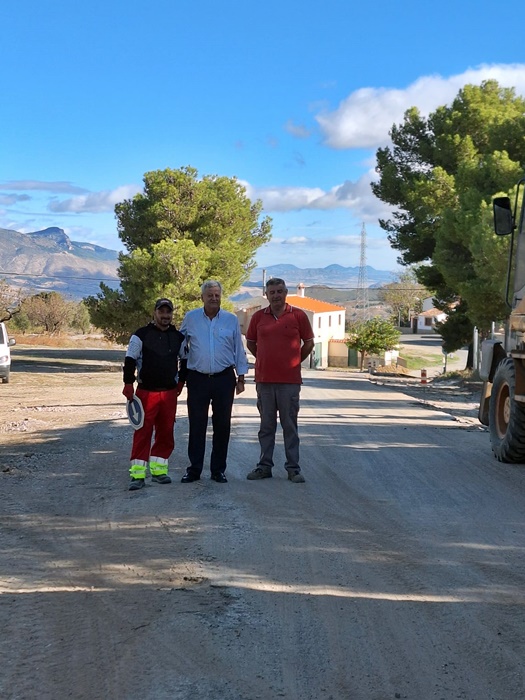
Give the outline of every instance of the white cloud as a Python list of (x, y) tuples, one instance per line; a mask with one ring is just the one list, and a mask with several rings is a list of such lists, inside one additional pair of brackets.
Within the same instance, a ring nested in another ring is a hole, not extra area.
[(371, 168), (355, 182), (349, 180), (326, 191), (320, 188), (290, 187), (257, 188), (244, 181), (242, 183), (246, 189), (248, 197), (253, 200), (260, 199), (263, 203), (264, 210), (269, 213), (303, 210), (331, 210), (343, 208), (351, 210), (357, 218), (366, 222), (376, 222), (378, 218), (388, 218), (390, 211), (385, 205), (372, 194), (370, 183), (377, 178), (375, 171)]
[(139, 192), (142, 191), (142, 187), (135, 185), (125, 185), (112, 190), (86, 194), (64, 200), (60, 200), (53, 198), (48, 205), (48, 209), (55, 213), (97, 213), (112, 212), (116, 204), (132, 197)]
[[(343, 249), (354, 248), (359, 249), (361, 245), (361, 239), (360, 235), (334, 235), (330, 236), (317, 238), (316, 237), (294, 236), (287, 238), (283, 238), (273, 241), (283, 245), (304, 246), (320, 248)], [(386, 248), (391, 248), (386, 237), (380, 238), (374, 238), (367, 235), (367, 247), (372, 249), (379, 250)]]
[[(388, 132), (394, 123), (401, 123), (405, 110), (416, 105), (423, 115), (427, 115), (441, 105), (451, 103), (461, 88), (468, 84), (480, 84), (483, 80), (494, 79), (502, 86), (515, 87), (517, 94), (525, 95), (525, 64), (507, 65), (483, 65), (454, 76), (424, 76), (404, 89), (364, 88), (356, 91), (348, 96), (334, 112), (324, 110), (316, 118), (325, 136), (325, 144), (336, 149), (350, 148), (371, 149), (389, 143)], [(378, 179), (375, 170), (375, 157), (371, 156), (362, 162), (366, 170), (357, 180), (347, 180), (326, 190), (318, 187), (265, 187), (257, 188), (243, 181), (250, 199), (261, 199), (266, 213), (305, 210), (325, 211), (339, 209), (348, 209), (358, 220), (376, 224), (378, 220), (391, 218), (391, 209), (372, 194), (370, 183)], [(289, 121), (286, 128), (292, 134), (297, 127), (299, 136), (301, 129)]]
[(4, 194), (0, 194), (0, 205), (5, 206), (11, 206), (19, 202), (31, 200), (28, 195)]
[(13, 180), (0, 183), (0, 189), (6, 190), (4, 189), (19, 191), (43, 191), (57, 193), (68, 193), (72, 194), (77, 193), (85, 193), (89, 191), (84, 188), (78, 187), (66, 181), (60, 181), (52, 182), (32, 180)]
[(245, 181), (238, 181), (245, 187), (247, 195), (252, 201), (258, 199), (262, 200), (265, 211), (270, 212), (281, 212), (297, 210), (309, 208), (312, 203), (322, 197), (326, 193), (320, 188), (292, 187), (269, 187), (257, 188)]
[(309, 244), (312, 240), (304, 236), (295, 236), (290, 238), (284, 239), (280, 242), (285, 245), (296, 245)]
[(458, 75), (446, 78), (438, 75), (422, 77), (404, 89), (372, 88), (362, 88), (352, 93), (333, 111), (326, 110), (317, 115), (316, 119), (324, 136), (325, 145), (337, 149), (366, 148), (376, 148), (389, 142), (388, 133), (394, 123), (401, 123), (406, 109), (416, 106), (424, 117), (441, 105), (450, 104), (461, 88), (468, 84), (478, 84), (489, 79), (497, 80), (500, 85), (506, 87), (514, 87), (518, 95), (525, 95), (525, 64), (512, 64), (508, 65), (482, 65)]

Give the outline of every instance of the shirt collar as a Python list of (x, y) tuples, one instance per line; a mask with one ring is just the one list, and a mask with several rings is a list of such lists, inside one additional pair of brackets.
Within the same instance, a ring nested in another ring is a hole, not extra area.
[[(287, 301), (285, 304), (285, 308), (282, 314), (287, 313), (291, 313), (292, 311), (292, 307)], [(273, 315), (271, 309), (270, 305), (269, 305), (264, 309), (264, 313)]]
[(215, 319), (216, 318), (218, 318), (221, 312), (221, 308), (220, 307), (216, 315), (212, 318), (208, 317), (205, 311), (204, 307), (201, 307), (203, 316), (206, 318), (211, 321)]

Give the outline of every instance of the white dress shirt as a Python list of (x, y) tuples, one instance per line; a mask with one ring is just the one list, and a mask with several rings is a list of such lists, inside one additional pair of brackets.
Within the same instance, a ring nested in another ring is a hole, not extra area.
[(215, 317), (210, 319), (202, 307), (186, 313), (180, 328), (186, 339), (184, 346), (186, 354), (188, 369), (197, 371), (206, 374), (215, 374), (224, 370), (229, 367), (235, 367), (237, 375), (244, 375), (248, 370), (248, 364), (238, 320), (234, 313), (220, 309)]

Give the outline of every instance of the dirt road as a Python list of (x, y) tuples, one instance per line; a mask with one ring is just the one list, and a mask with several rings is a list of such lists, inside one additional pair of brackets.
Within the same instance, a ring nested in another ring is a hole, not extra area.
[[(0, 618), (3, 639), (0, 696), (4, 700), (281, 700), (434, 700), (516, 700), (524, 697), (525, 619), (525, 467), (500, 465), (492, 458), (486, 432), (394, 387), (370, 383), (367, 375), (306, 371), (300, 418), (305, 485), (288, 483), (283, 467), (277, 468), (273, 479), (251, 483), (244, 478), (257, 459), (255, 389), (252, 381), (235, 403), (227, 485), (208, 480), (183, 485), (187, 427), (184, 394), (179, 411), (171, 485), (148, 484), (141, 492), (128, 492), (127, 468), (131, 431), (125, 419), (119, 365), (123, 355), (105, 351), (33, 351), (18, 346), (10, 384), (0, 386), (0, 481), (1, 485)], [(280, 440), (275, 463), (284, 462)]]

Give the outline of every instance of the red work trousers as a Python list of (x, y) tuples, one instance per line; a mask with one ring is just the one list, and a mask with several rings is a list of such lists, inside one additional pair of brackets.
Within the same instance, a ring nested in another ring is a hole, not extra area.
[[(144, 411), (144, 426), (134, 432), (131, 456), (131, 462), (139, 461), (149, 463), (150, 455), (167, 461), (174, 448), (174, 425), (176, 417), (177, 399), (176, 388), (166, 391), (148, 391), (138, 387), (135, 393), (142, 403)], [(153, 446), (151, 443), (154, 432), (154, 439)]]

